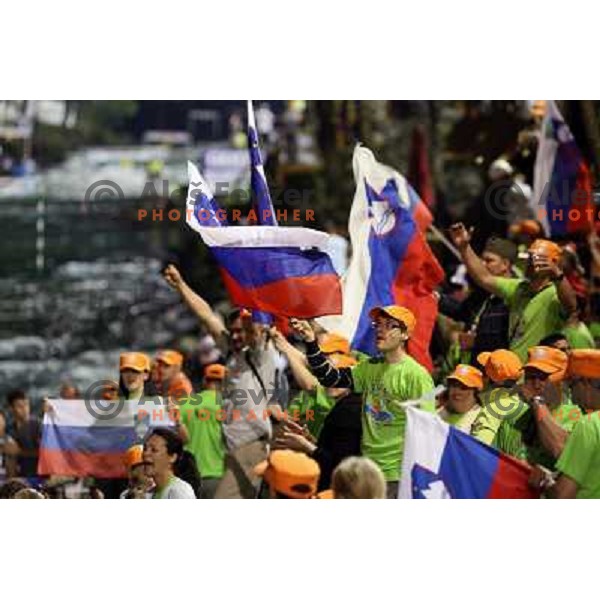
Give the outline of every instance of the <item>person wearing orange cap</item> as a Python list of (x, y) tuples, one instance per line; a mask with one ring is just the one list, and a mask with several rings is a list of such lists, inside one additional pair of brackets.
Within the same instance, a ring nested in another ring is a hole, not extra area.
[(348, 388), (363, 396), (362, 427), (362, 454), (372, 459), (382, 470), (386, 479), (388, 499), (397, 497), (402, 459), (406, 421), (405, 402), (415, 401), (425, 410), (435, 412), (435, 400), (432, 393), (434, 386), (430, 375), (424, 367), (407, 354), (406, 347), (416, 325), (416, 319), (413, 313), (405, 307), (394, 305), (371, 309), (370, 315), (376, 334), (376, 347), (383, 357), (379, 359), (362, 358), (354, 367), (335, 368), (327, 359), (320, 349), (310, 323), (294, 319), (290, 321), (292, 327), (306, 343), (306, 354), (311, 371), (322, 385), (329, 388)]
[(151, 497), (150, 491), (154, 485), (153, 480), (146, 475), (143, 458), (143, 445), (139, 444), (130, 447), (125, 453), (124, 460), (128, 475), (128, 486), (119, 496), (120, 499), (142, 499)]
[(537, 346), (529, 349), (529, 360), (524, 366), (524, 382), (519, 389), (520, 399), (524, 402), (502, 420), (493, 444), (499, 449), (520, 459), (543, 464), (549, 468), (553, 467), (559, 452), (555, 449), (563, 443), (574, 424), (574, 415), (579, 412), (577, 407), (563, 405), (560, 392), (561, 384), (566, 375), (568, 360), (566, 354), (557, 349), (543, 346)]
[(518, 381), (521, 377), (523, 368), (519, 357), (513, 352), (503, 349), (499, 349), (492, 352), (483, 352), (477, 356), (478, 363), (484, 368), (485, 378), (485, 390), (480, 396), (482, 405), (482, 409), (476, 419), (471, 430), (472, 436), (487, 444), (492, 445), (502, 421), (512, 416), (521, 414), (527, 408), (523, 400), (522, 400), (516, 387)]
[(254, 475), (253, 466), (267, 455), (268, 444), (272, 436), (272, 427), (268, 407), (279, 402), (284, 394), (286, 381), (283, 375), (284, 366), (278, 353), (269, 338), (267, 328), (253, 321), (251, 312), (243, 308), (237, 308), (230, 312), (225, 323), (212, 309), (209, 304), (186, 283), (176, 267), (170, 263), (163, 272), (164, 279), (181, 297), (227, 356), (226, 360), (227, 374), (224, 384), (223, 403), (225, 414), (223, 429), (228, 449), (225, 473), (217, 491), (217, 498), (252, 498), (256, 494), (251, 485), (259, 485), (259, 479)]
[(524, 279), (513, 279), (493, 276), (472, 249), (470, 244), (471, 234), (461, 222), (451, 226), (450, 233), (453, 241), (460, 253), (469, 274), (478, 285), (491, 293), (503, 298), (509, 309), (509, 349), (516, 353), (522, 361), (526, 359), (528, 349), (539, 343), (542, 338), (563, 328), (568, 317), (577, 309), (576, 296), (560, 267), (561, 250), (558, 245), (548, 240), (536, 240), (529, 248), (529, 259)]
[(317, 462), (303, 453), (290, 450), (273, 450), (267, 459), (256, 465), (254, 471), (257, 476), (261, 477), (264, 483), (268, 486), (270, 498), (302, 499), (309, 499), (316, 495), (320, 471)]
[(564, 499), (600, 499), (600, 350), (592, 349), (572, 350), (569, 357), (568, 374), (572, 385), (574, 400), (585, 409), (586, 414), (582, 415), (565, 442), (554, 469), (560, 473), (556, 481), (549, 475), (547, 470), (537, 467), (533, 470), (530, 480), (530, 485), (539, 490), (543, 490), (548, 497)]
[(224, 415), (222, 404), (222, 395), (223, 383), (226, 376), (226, 367), (220, 364), (215, 363), (206, 366), (204, 371), (203, 388), (201, 392), (183, 400), (179, 405), (179, 412), (181, 419), (181, 424), (185, 429), (186, 448), (194, 457), (202, 478), (202, 499), (213, 499), (219, 484), (225, 472), (225, 461), (226, 449), (222, 426)]
[(471, 429), (481, 409), (478, 394), (483, 388), (483, 376), (480, 370), (470, 365), (459, 364), (446, 379), (448, 390), (446, 402), (438, 411), (438, 415), (446, 422), (467, 433), (471, 433)]
[(170, 401), (177, 401), (188, 396), (192, 393), (192, 385), (189, 379), (182, 370), (183, 360), (183, 355), (175, 350), (163, 350), (156, 355), (155, 361), (161, 393), (169, 398)]
[(147, 395), (155, 395), (153, 394), (148, 394), (146, 388), (150, 370), (150, 359), (146, 354), (138, 352), (128, 352), (120, 355), (119, 365), (120, 377), (120, 387), (124, 395), (126, 400), (138, 400)]

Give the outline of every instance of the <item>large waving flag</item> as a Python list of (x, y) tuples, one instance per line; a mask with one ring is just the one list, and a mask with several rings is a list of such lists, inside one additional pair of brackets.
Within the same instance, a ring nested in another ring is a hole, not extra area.
[(539, 497), (528, 486), (529, 467), (445, 423), (438, 416), (408, 406), (407, 411), (407, 428), (399, 493), (400, 499), (466, 499), (507, 498), (522, 499)]
[(327, 253), (328, 234), (310, 229), (298, 227), (253, 226), (237, 227), (204, 227), (199, 230), (202, 239), (210, 248), (220, 267), (222, 278), (233, 303), (239, 306), (265, 312), (282, 317), (312, 318), (325, 315), (340, 314), (342, 307), (342, 298), (340, 281)]
[(348, 337), (353, 348), (371, 355), (376, 355), (375, 335), (368, 312), (375, 306), (398, 304), (409, 308), (417, 317), (417, 325), (408, 346), (409, 353), (425, 367), (432, 370), (429, 345), (437, 311), (437, 303), (431, 293), (444, 277), (444, 273), (426, 241), (423, 232), (432, 220), (430, 212), (403, 176), (389, 167), (377, 162), (372, 152), (363, 146), (357, 146), (354, 152), (353, 163), (356, 190), (349, 220), (349, 229), (352, 246), (352, 260), (343, 280), (343, 314), (341, 318), (322, 320), (323, 327)]
[(123, 461), (124, 453), (130, 446), (142, 442), (145, 436), (152, 427), (174, 425), (164, 401), (157, 399), (135, 401), (107, 401), (103, 404), (113, 403), (114, 409), (100, 410), (84, 400), (50, 400), (51, 410), (45, 413), (42, 428), (42, 438), (39, 452), (38, 475), (57, 475), (81, 477), (90, 476), (108, 478), (119, 478), (127, 476)]
[(544, 226), (547, 236), (561, 236), (580, 231), (590, 231), (593, 221), (592, 176), (570, 130), (554, 101), (548, 101), (545, 116), (543, 120), (534, 171), (534, 190), (532, 198), (532, 208), (534, 213)]

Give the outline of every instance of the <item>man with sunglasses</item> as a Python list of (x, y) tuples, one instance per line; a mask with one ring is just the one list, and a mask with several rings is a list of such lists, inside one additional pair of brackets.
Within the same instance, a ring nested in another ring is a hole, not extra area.
[(373, 460), (383, 471), (386, 481), (388, 499), (397, 497), (404, 442), (406, 419), (404, 402), (421, 400), (420, 407), (431, 412), (435, 412), (435, 399), (425, 397), (433, 388), (433, 382), (427, 370), (407, 354), (406, 346), (416, 324), (416, 319), (412, 312), (404, 307), (392, 305), (374, 308), (370, 314), (376, 334), (376, 347), (381, 354), (380, 358), (364, 358), (351, 368), (335, 368), (327, 359), (318, 345), (314, 331), (308, 322), (291, 319), (291, 325), (306, 343), (306, 354), (311, 371), (323, 386), (329, 388), (347, 388), (363, 395), (362, 426), (362, 454)]
[(568, 370), (574, 399), (585, 411), (564, 443), (564, 447), (556, 464), (556, 469), (559, 473), (556, 480), (545, 470), (538, 466), (534, 469), (530, 478), (530, 485), (536, 489), (544, 491), (547, 497), (565, 499), (600, 499), (600, 350), (592, 349), (577, 349), (570, 353)]

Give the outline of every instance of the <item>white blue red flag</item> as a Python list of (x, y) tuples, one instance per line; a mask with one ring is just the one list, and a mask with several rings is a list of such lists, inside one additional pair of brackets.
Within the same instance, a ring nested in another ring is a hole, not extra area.
[(398, 497), (402, 499), (471, 499), (502, 498), (525, 499), (539, 497), (528, 485), (530, 468), (525, 464), (481, 442), (441, 420), (438, 416), (412, 407), (407, 407), (407, 425), (403, 456), (402, 473)]
[(352, 259), (343, 281), (343, 294), (344, 308), (342, 317), (322, 320), (323, 326), (348, 338), (353, 348), (370, 355), (376, 355), (375, 335), (368, 312), (374, 307), (395, 304), (404, 306), (415, 314), (417, 323), (408, 347), (409, 353), (426, 368), (432, 369), (429, 345), (437, 313), (437, 302), (432, 293), (444, 278), (444, 273), (428, 245), (423, 233), (432, 220), (431, 213), (404, 177), (388, 166), (378, 163), (371, 151), (360, 144), (354, 151), (353, 166), (356, 188), (348, 226), (352, 245)]
[(169, 427), (174, 425), (164, 400), (158, 398), (136, 401), (112, 400), (103, 402), (107, 409), (100, 410), (99, 405), (82, 400), (50, 400), (51, 410), (45, 413), (42, 428), (42, 436), (39, 453), (38, 468), (38, 475), (59, 475), (81, 477), (121, 478), (127, 476), (123, 460), (125, 451), (133, 445), (141, 443), (152, 428), (160, 426)]
[(199, 234), (202, 227), (220, 227), (227, 224), (226, 211), (220, 208), (209, 185), (205, 180), (195, 165), (190, 161), (187, 162), (189, 183), (186, 204), (186, 223)]
[(594, 221), (592, 190), (593, 184), (590, 170), (584, 159), (568, 126), (554, 101), (548, 101), (541, 129), (534, 171), (534, 188), (532, 198), (532, 210), (545, 229), (547, 236), (561, 236), (580, 231), (589, 231)]
[(200, 234), (218, 262), (223, 280), (233, 303), (239, 306), (269, 313), (276, 316), (285, 317), (309, 318), (340, 313), (342, 306), (341, 285), (337, 274), (326, 251), (329, 239), (326, 233), (300, 227), (250, 226), (234, 227), (209, 227), (201, 228)]

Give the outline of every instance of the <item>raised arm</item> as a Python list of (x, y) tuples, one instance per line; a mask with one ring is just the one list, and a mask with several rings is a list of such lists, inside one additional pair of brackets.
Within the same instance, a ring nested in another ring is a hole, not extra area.
[(193, 291), (183, 279), (178, 269), (174, 265), (170, 264), (163, 270), (163, 275), (168, 284), (179, 293), (183, 300), (205, 326), (214, 338), (220, 337), (226, 334), (226, 330), (225, 326), (221, 320), (206, 301)]
[(458, 250), (469, 274), (478, 286), (493, 294), (498, 294), (498, 289), (496, 285), (496, 277), (491, 274), (485, 265), (470, 246), (471, 232), (467, 231), (463, 223), (458, 223), (451, 226), (450, 231), (451, 239)]
[(301, 389), (308, 391), (314, 391), (318, 384), (317, 378), (310, 372), (307, 366), (306, 358), (303, 353), (294, 347), (283, 335), (276, 327), (271, 327), (269, 334), (277, 350), (284, 354), (288, 360), (293, 375), (296, 382)]
[(316, 337), (312, 328), (308, 322), (295, 319), (291, 319), (290, 324), (295, 331), (299, 334), (306, 343), (308, 364), (312, 373), (321, 385), (330, 388), (342, 388), (353, 389), (354, 387), (352, 376), (352, 372), (350, 368), (336, 369), (327, 359), (320, 349), (316, 341)]

